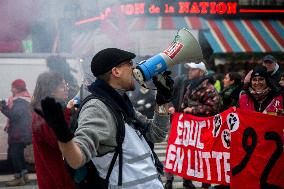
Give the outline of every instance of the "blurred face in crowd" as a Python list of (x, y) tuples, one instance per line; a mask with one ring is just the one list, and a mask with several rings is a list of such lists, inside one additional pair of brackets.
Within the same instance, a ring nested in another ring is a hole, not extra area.
[(204, 71), (200, 70), (202, 69), (194, 68), (190, 68), (188, 74), (188, 78), (191, 79), (197, 79), (203, 76), (204, 75)]
[(191, 75), (191, 69), (189, 69), (191, 68), (187, 69), (187, 78), (190, 79)]
[(13, 96), (14, 96), (19, 92), (18, 89), (12, 86), (11, 91)]
[(281, 87), (284, 87), (284, 77), (281, 77), (279, 83)]
[(233, 84), (234, 84), (234, 80), (231, 80), (230, 76), (228, 75), (230, 74), (226, 74), (223, 80), (224, 86), (224, 88), (226, 88)]
[(69, 87), (68, 89), (68, 84), (63, 80), (56, 88), (54, 92), (53, 91), (53, 95), (55, 98), (56, 99), (63, 101), (65, 101), (68, 97), (68, 93)]
[(264, 61), (263, 64), (264, 68), (265, 66), (267, 70), (267, 72), (273, 72), (275, 68), (276, 64), (270, 61)]
[(128, 60), (123, 62), (116, 67), (112, 68), (112, 75), (115, 79), (110, 82), (115, 83), (115, 87), (116, 86), (127, 91), (134, 91), (135, 89), (135, 80), (133, 76), (133, 72), (132, 71), (134, 67), (133, 66), (133, 62), (132, 60)]
[(252, 88), (257, 92), (261, 92), (265, 89), (267, 88), (267, 84), (265, 78), (260, 76), (256, 76), (252, 78), (251, 83)]

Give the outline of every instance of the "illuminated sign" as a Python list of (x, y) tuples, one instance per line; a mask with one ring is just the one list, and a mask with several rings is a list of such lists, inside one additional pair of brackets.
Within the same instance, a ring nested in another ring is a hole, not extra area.
[(237, 12), (237, 2), (209, 2), (205, 1), (197, 2), (188, 2), (178, 1), (180, 2), (170, 3), (161, 3), (157, 4), (153, 3), (132, 3), (121, 5), (121, 11), (126, 15), (141, 15), (148, 14), (152, 15), (155, 14), (190, 14), (236, 14)]
[[(240, 14), (244, 14), (253, 13), (251, 14), (260, 13), (284, 13), (284, 10), (279, 10), (271, 9), (273, 10), (253, 9), (247, 9), (239, 6), (237, 2), (233, 0), (231, 1), (196, 1), (184, 1), (154, 1), (150, 2), (146, 1), (142, 2), (129, 3), (121, 4), (119, 8), (122, 14), (128, 16), (153, 16), (157, 15), (170, 16), (216, 16), (229, 17), (235, 16)], [(77, 25), (83, 24), (85, 23), (92, 22), (105, 19), (111, 15), (113, 11), (112, 8), (106, 8), (100, 15), (95, 17), (82, 20), (75, 23)]]

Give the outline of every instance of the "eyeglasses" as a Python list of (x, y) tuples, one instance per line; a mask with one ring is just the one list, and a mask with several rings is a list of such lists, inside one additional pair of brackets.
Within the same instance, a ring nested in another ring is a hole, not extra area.
[(118, 67), (120, 67), (124, 65), (128, 65), (132, 67), (134, 64), (133, 60), (128, 60), (130, 61), (125, 61), (117, 66)]

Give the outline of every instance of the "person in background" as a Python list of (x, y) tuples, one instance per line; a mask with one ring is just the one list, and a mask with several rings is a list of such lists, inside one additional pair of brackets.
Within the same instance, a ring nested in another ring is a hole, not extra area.
[(76, 72), (76, 70), (72, 69), (69, 65), (65, 57), (59, 56), (49, 56), (46, 61), (47, 61), (47, 66), (49, 69), (49, 71), (56, 72), (62, 75), (65, 81), (69, 88), (68, 95), (68, 100), (70, 100), (76, 95), (79, 90), (80, 87), (79, 87), (77, 82), (75, 78), (72, 73)]
[(212, 77), (206, 75), (207, 71), (205, 64), (201, 62), (197, 64), (195, 63), (189, 63), (185, 64), (186, 67), (191, 68), (190, 71), (191, 71), (190, 76), (191, 81), (187, 88), (181, 105), (183, 112), (192, 114), (196, 116), (211, 116), (219, 113), (221, 104), (221, 99), (214, 85)]
[(254, 68), (251, 74), (250, 81), (248, 87), (240, 97), (239, 102), (239, 108), (270, 114), (275, 115), (277, 115), (279, 111), (283, 112), (283, 96), (279, 94), (281, 93), (275, 89), (273, 82), (270, 79), (269, 74), (264, 67), (257, 67), (255, 68)]
[[(76, 189), (74, 182), (67, 169), (60, 150), (58, 144), (56, 137), (53, 131), (47, 124), (43, 118), (37, 113), (33, 111), (32, 120), (32, 136), (33, 140), (35, 161), (36, 169), (37, 180), (39, 189)], [(70, 100), (66, 107), (65, 102), (68, 96), (68, 88), (63, 77), (59, 73), (51, 72), (44, 72), (38, 76), (31, 105), (38, 113), (41, 109), (41, 101), (48, 96), (54, 97), (60, 104), (60, 108), (64, 109), (64, 115), (67, 122), (69, 122), (71, 109), (73, 106), (73, 102), (74, 101)]]
[(213, 80), (212, 81), (214, 84), (214, 86), (218, 93), (220, 93), (222, 91), (223, 87), (222, 82), (221, 82), (224, 76), (223, 74), (219, 73), (219, 74), (212, 70), (207, 70), (207, 75), (212, 77)]
[(240, 93), (242, 89), (243, 84), (242, 83), (242, 78), (240, 74), (236, 72), (230, 72), (226, 74), (223, 80), (224, 88), (222, 92), (220, 94), (223, 103), (222, 108), (221, 110), (223, 111), (229, 108), (229, 107), (236, 106), (238, 105)]
[[(190, 72), (191, 74), (190, 68), (186, 67), (187, 71), (187, 74), (180, 75), (176, 77), (175, 77), (173, 89), (173, 98), (171, 102), (171, 106), (172, 105), (169, 109), (172, 114), (175, 112), (182, 112), (181, 106), (183, 97), (186, 90), (186, 88), (190, 82)], [(174, 175), (171, 173), (165, 172), (165, 173), (166, 178), (165, 189), (172, 189), (173, 187)], [(183, 178), (184, 182), (187, 182), (185, 178)]]
[[(181, 107), (183, 112), (202, 117), (212, 116), (219, 113), (221, 105), (221, 98), (218, 93), (214, 85), (213, 79), (209, 76), (206, 75), (207, 71), (205, 63), (202, 62), (198, 63), (185, 63), (185, 67), (190, 69), (189, 79), (191, 80), (189, 85), (187, 86), (185, 94), (182, 101)], [(195, 188), (195, 187), (190, 180), (185, 181), (182, 185), (187, 188)], [(208, 188), (211, 184), (202, 183), (202, 188)]]
[(284, 73), (283, 71), (280, 75), (280, 79), (279, 84), (281, 88), (281, 93), (284, 93)]
[(26, 162), (24, 158), (24, 149), (27, 145), (31, 143), (31, 121), (32, 123), (30, 104), (30, 95), (26, 88), (26, 84), (24, 80), (20, 79), (16, 79), (18, 80), (13, 81), (11, 86), (12, 98), (10, 98), (8, 104), (4, 101), (2, 101), (0, 107), (0, 111), (8, 118), (8, 122), (5, 128), (8, 134), (8, 144), (9, 146), (8, 151), (8, 155), (11, 160), (15, 174), (14, 176), (14, 180), (10, 181), (5, 184), (8, 186), (20, 186), (25, 185), (28, 180), (28, 172)]
[(222, 87), (221, 83), (219, 79), (217, 79), (214, 84), (215, 89), (216, 87), (217, 92), (221, 92)]
[(156, 102), (155, 101), (155, 91), (150, 88), (146, 88), (142, 86), (138, 86), (138, 85), (136, 86), (140, 88), (139, 89), (134, 91), (129, 92), (128, 94), (131, 101), (134, 106), (135, 109), (144, 115), (148, 116), (146, 117), (148, 118), (152, 118), (154, 114), (154, 110)]
[(281, 73), (279, 65), (277, 62), (277, 60), (271, 55), (266, 55), (263, 59), (263, 66), (266, 68), (270, 78), (275, 86), (278, 87), (279, 87), (280, 73)]
[[(280, 75), (280, 79), (279, 83), (280, 87), (280, 93), (282, 94), (283, 100), (284, 98), (284, 73), (283, 71)], [(280, 109), (279, 112), (281, 115), (284, 115), (284, 109), (281, 113)]]
[[(221, 82), (224, 76), (223, 74), (217, 74), (213, 73), (212, 75), (215, 81), (214, 86), (218, 92), (219, 93), (223, 90), (224, 86), (222, 84), (222, 82)], [(208, 75), (210, 75), (209, 73)]]
[(175, 78), (174, 82), (173, 95), (174, 97), (171, 102), (173, 106), (174, 110), (174, 111), (179, 112), (181, 111), (181, 106), (183, 97), (186, 90), (186, 88), (190, 82), (190, 68), (187, 68), (187, 74), (180, 75), (176, 77)]

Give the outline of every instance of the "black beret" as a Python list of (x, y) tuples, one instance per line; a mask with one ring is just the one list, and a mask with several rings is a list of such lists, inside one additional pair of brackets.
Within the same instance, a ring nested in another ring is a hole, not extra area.
[(131, 59), (135, 58), (136, 55), (133, 53), (119, 49), (115, 48), (107, 48), (98, 52), (93, 58), (91, 64), (91, 70), (94, 76), (96, 77), (105, 73), (112, 69), (114, 67), (127, 60), (131, 60)]

